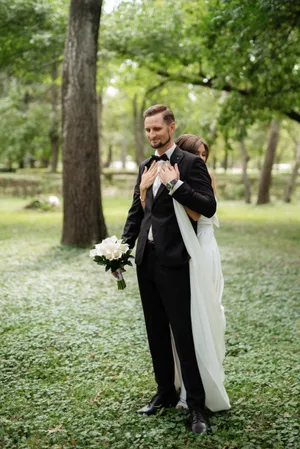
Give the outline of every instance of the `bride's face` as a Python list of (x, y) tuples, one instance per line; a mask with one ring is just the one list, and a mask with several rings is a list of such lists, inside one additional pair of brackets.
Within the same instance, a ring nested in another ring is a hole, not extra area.
[(202, 144), (204, 143), (201, 143), (198, 150), (198, 154), (201, 159), (206, 163), (208, 155), (204, 145)]

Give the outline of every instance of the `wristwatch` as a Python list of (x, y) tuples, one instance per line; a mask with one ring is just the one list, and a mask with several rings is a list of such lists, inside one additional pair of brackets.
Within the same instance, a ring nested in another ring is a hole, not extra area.
[(174, 180), (169, 181), (165, 184), (166, 188), (170, 191), (172, 190), (177, 182), (177, 179), (172, 179)]

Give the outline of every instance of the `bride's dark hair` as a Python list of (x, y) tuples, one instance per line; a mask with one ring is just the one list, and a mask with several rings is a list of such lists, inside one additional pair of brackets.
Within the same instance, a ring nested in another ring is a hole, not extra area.
[(199, 155), (199, 148), (201, 144), (203, 145), (207, 153), (206, 160), (208, 159), (209, 152), (209, 148), (207, 143), (203, 139), (198, 136), (191, 134), (184, 134), (180, 136), (175, 140), (175, 144), (179, 146), (183, 151), (186, 151), (195, 154), (195, 155)]

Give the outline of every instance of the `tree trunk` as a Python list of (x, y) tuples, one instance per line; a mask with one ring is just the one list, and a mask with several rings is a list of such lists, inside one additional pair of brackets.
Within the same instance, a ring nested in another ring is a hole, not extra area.
[(272, 175), (272, 168), (276, 154), (276, 151), (279, 139), (279, 132), (280, 126), (277, 120), (273, 119), (271, 123), (270, 128), (270, 132), (269, 139), (262, 170), (260, 179), (258, 196), (257, 203), (258, 205), (270, 203), (270, 190)]
[(282, 159), (283, 153), (284, 155), (285, 146), (282, 146), (280, 150), (279, 154), (277, 154), (275, 158), (276, 170), (279, 174), (280, 171), (280, 164)]
[(212, 161), (213, 170), (216, 171), (217, 165), (217, 160), (216, 156), (213, 156), (212, 160), (213, 162)]
[(123, 131), (122, 145), (121, 156), (122, 168), (125, 169), (126, 169), (126, 164), (128, 151), (127, 146), (126, 132), (126, 128), (124, 128)]
[(260, 173), (262, 169), (262, 159), (263, 159), (261, 150), (259, 150), (259, 156), (257, 162), (257, 169)]
[(57, 63), (54, 63), (51, 73), (52, 82), (51, 91), (51, 104), (52, 108), (51, 115), (51, 128), (49, 133), (51, 148), (51, 172), (56, 174), (57, 170), (59, 150), (59, 89), (56, 82), (58, 76), (58, 72)]
[(113, 159), (112, 154), (112, 145), (109, 145), (107, 160), (106, 165), (108, 168), (111, 164)]
[(225, 147), (225, 151), (223, 163), (224, 172), (226, 173), (227, 172), (228, 164), (228, 148)]
[(242, 137), (240, 141), (240, 146), (242, 161), (243, 176), (243, 180), (245, 191), (245, 202), (248, 204), (252, 203), (251, 202), (251, 187), (247, 171), (247, 165), (250, 159), (246, 148), (244, 139)]
[(292, 173), (291, 177), (287, 186), (286, 189), (284, 197), (284, 201), (288, 203), (291, 201), (291, 196), (294, 189), (299, 168), (300, 168), (300, 141), (297, 141), (296, 159), (294, 167)]
[(108, 153), (106, 161), (103, 164), (103, 168), (107, 168), (111, 165), (112, 161), (112, 145), (110, 144), (108, 148)]
[(144, 154), (144, 128), (143, 121), (142, 112), (140, 112), (138, 106), (137, 95), (135, 95), (132, 102), (133, 108), (133, 117), (134, 135), (135, 149), (136, 157), (136, 161), (137, 165), (140, 165), (143, 160), (145, 159)]
[(40, 163), (42, 168), (48, 168), (49, 166), (49, 159), (45, 158), (41, 158)]
[(68, 28), (65, 46), (63, 70), (62, 102), (63, 112), (63, 181), (64, 211), (62, 243), (80, 247), (88, 247), (106, 237), (106, 228), (103, 215), (101, 199), (98, 136), (96, 82), (97, 45), (102, 2), (98, 0), (71, 0)]
[(97, 108), (98, 106), (98, 123), (99, 143), (99, 158), (100, 174), (102, 171), (103, 165), (102, 156), (101, 158), (102, 154), (101, 148), (102, 148), (103, 128), (103, 121), (102, 123), (103, 117), (103, 104), (102, 89), (98, 95)]

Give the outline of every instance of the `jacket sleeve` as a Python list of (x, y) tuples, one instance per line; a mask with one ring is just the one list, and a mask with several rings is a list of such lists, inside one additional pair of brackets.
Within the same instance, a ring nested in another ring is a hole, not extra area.
[(132, 250), (138, 237), (140, 231), (141, 223), (143, 219), (144, 215), (144, 211), (141, 205), (140, 198), (140, 188), (141, 177), (144, 167), (145, 166), (140, 166), (139, 172), (134, 190), (133, 199), (132, 204), (129, 210), (127, 218), (122, 235), (122, 240), (129, 245)]
[(200, 157), (194, 158), (194, 160), (187, 178), (180, 187), (176, 189), (172, 196), (182, 205), (196, 212), (209, 218), (215, 214), (216, 210), (216, 202), (211, 184), (211, 180), (205, 164)]

